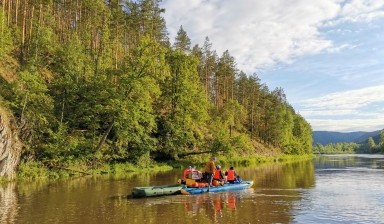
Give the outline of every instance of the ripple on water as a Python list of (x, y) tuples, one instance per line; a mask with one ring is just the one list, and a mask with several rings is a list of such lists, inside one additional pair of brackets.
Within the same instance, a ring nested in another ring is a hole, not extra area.
[[(381, 170), (370, 167), (359, 167), (347, 166), (340, 168), (334, 168), (320, 169), (316, 170), (316, 187), (307, 191), (302, 194), (303, 199), (296, 203), (296, 214), (294, 218), (294, 222), (301, 223), (383, 223), (384, 217), (384, 182), (382, 178), (383, 174)], [(370, 166), (369, 162), (367, 165)]]

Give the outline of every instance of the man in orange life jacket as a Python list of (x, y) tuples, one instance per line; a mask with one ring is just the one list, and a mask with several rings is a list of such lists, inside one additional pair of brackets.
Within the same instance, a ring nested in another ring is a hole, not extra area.
[(227, 178), (227, 182), (232, 183), (234, 183), (235, 180), (237, 175), (233, 167), (229, 167), (231, 168), (225, 172), (225, 174)]
[(222, 170), (221, 171), (221, 167), (222, 166), (218, 165), (217, 164), (216, 169), (213, 176), (213, 180), (216, 180), (220, 182), (223, 180), (224, 180), (224, 176)]

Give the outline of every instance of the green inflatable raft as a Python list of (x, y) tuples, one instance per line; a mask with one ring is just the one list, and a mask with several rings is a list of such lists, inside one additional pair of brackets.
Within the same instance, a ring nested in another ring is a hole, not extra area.
[(178, 184), (175, 184), (171, 185), (154, 186), (144, 187), (134, 187), (132, 191), (132, 197), (135, 198), (147, 197), (160, 196), (171, 195), (180, 194), (181, 189), (182, 189), (186, 186), (184, 185)]

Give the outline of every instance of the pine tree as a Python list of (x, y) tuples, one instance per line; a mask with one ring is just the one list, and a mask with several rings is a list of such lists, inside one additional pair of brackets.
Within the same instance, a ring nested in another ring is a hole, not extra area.
[(166, 79), (163, 87), (163, 91), (161, 99), (161, 108), (158, 109), (162, 112), (159, 118), (159, 132), (162, 151), (173, 158), (177, 158), (181, 154), (190, 150), (194, 150), (204, 142), (204, 127), (208, 117), (208, 104), (201, 87), (197, 71), (197, 60), (193, 57), (189, 56), (178, 50), (168, 52), (167, 60), (170, 66), (171, 76)]
[(182, 26), (180, 26), (180, 28), (178, 32), (177, 31), (177, 36), (175, 37), (175, 41), (173, 45), (173, 48), (177, 50), (179, 50), (187, 54), (190, 53), (191, 49), (190, 48), (191, 43), (190, 39), (187, 34), (184, 30)]

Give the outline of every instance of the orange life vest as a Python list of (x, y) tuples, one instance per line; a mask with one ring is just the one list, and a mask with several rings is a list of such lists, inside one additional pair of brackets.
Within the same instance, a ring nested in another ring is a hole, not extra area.
[(220, 169), (219, 169), (215, 170), (215, 172), (213, 178), (213, 179), (217, 179), (218, 180), (222, 179), (222, 174)]
[(184, 180), (185, 179), (189, 178), (188, 177), (188, 174), (192, 172), (191, 171), (190, 169), (185, 169), (183, 173)]
[(233, 170), (227, 170), (227, 181), (231, 181), (235, 180), (235, 171)]

